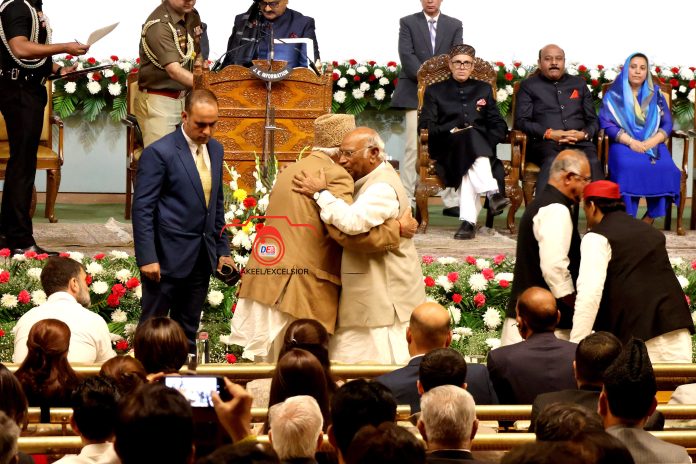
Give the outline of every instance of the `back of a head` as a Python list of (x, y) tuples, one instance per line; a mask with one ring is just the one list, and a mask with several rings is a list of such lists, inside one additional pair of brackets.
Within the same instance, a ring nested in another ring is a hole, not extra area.
[(409, 326), (410, 332), (414, 343), (420, 348), (427, 352), (438, 348), (444, 348), (450, 335), (450, 316), (448, 311), (442, 306), (436, 303), (428, 302), (417, 306), (411, 314)]
[(183, 464), (188, 463), (192, 453), (193, 437), (193, 419), (191, 407), (186, 399), (178, 392), (161, 384), (144, 384), (122, 400), (115, 430), (115, 449), (123, 464), (157, 462), (178, 463)]
[(539, 441), (523, 445), (513, 449), (503, 457), (500, 464), (635, 464), (630, 453), (620, 441), (603, 430), (580, 433), (571, 440), (555, 441)]
[(536, 422), (535, 431), (536, 437), (538, 441), (560, 441), (571, 440), (581, 434), (589, 432), (598, 432), (604, 430), (602, 422), (596, 411), (591, 411), (584, 407), (573, 403), (553, 403), (542, 410), (539, 414)]
[(254, 442), (244, 441), (231, 445), (226, 445), (216, 450), (207, 456), (198, 460), (196, 464), (279, 464), (280, 461), (274, 449), (268, 444)]
[(0, 411), (0, 464), (10, 464), (14, 462), (18, 451), (18, 447), (17, 443), (20, 433), (20, 429), (12, 418), (8, 417), (4, 412)]
[(283, 344), (278, 356), (278, 360), (289, 351), (294, 348), (302, 349), (310, 352), (318, 359), (324, 369), (328, 387), (331, 392), (335, 391), (336, 386), (330, 370), (329, 343), (329, 335), (324, 326), (316, 320), (308, 319), (298, 319), (289, 325), (284, 335)]
[(323, 417), (319, 405), (313, 397), (305, 395), (292, 397), (271, 407), (268, 414), (271, 430), (273, 447), (281, 460), (286, 460), (292, 458), (309, 458), (315, 455), (319, 436), (322, 432)]
[(18, 379), (7, 367), (0, 363), (0, 410), (16, 422), (20, 428), (24, 427), (28, 419), (28, 405), (26, 396)]
[(87, 378), (81, 382), (73, 392), (71, 399), (71, 406), (73, 410), (73, 418), (81, 436), (91, 442), (104, 442), (112, 438), (118, 415), (118, 405), (119, 395), (115, 384), (111, 380), (97, 376)]
[(607, 398), (609, 409), (614, 416), (629, 422), (639, 421), (648, 415), (652, 406), (657, 390), (656, 380), (650, 359), (644, 342), (636, 339), (631, 339), (623, 349), (621, 353), (605, 372), (604, 379), (604, 390)]
[(575, 361), (576, 363), (576, 377), (581, 383), (596, 384), (601, 384), (603, 380), (604, 372), (619, 355), (621, 353), (622, 347), (620, 340), (611, 333), (601, 331), (589, 335), (580, 341), (576, 349)]
[(129, 394), (139, 386), (146, 382), (147, 373), (141, 362), (131, 356), (125, 355), (114, 357), (106, 361), (101, 367), (99, 375), (102, 377), (107, 378), (114, 382), (119, 392), (122, 396)]
[(161, 372), (168, 373), (177, 373), (186, 362), (188, 356), (189, 344), (184, 331), (177, 322), (167, 317), (154, 317), (146, 320), (137, 326), (133, 342), (134, 355), (142, 364), (148, 374)]
[(332, 399), (331, 408), (332, 429), (339, 451), (345, 455), (354, 436), (360, 428), (366, 425), (377, 426), (383, 422), (396, 422), (396, 402), (390, 390), (379, 382), (358, 379), (346, 383), (337, 390)]
[(551, 292), (540, 287), (530, 287), (523, 292), (520, 296), (517, 303), (517, 310), (520, 317), (529, 328), (535, 333), (552, 332), (556, 327), (558, 320), (558, 311), (556, 305), (556, 301)]
[(578, 173), (582, 172), (585, 167), (589, 170), (589, 163), (586, 155), (581, 150), (575, 149), (566, 149), (559, 153), (554, 160), (550, 168), (550, 180), (556, 181), (564, 173), (571, 172)]
[(467, 391), (460, 387), (452, 385), (437, 386), (421, 396), (421, 413), (420, 418), (425, 428), (428, 442), (433, 442), (451, 449), (459, 449), (471, 438), (473, 426), (476, 416), (474, 399)]
[(345, 460), (347, 464), (425, 464), (425, 449), (413, 434), (391, 422), (384, 422), (378, 426), (366, 425), (357, 432), (348, 449)]
[(75, 260), (67, 257), (62, 257), (54, 256), (47, 259), (40, 276), (42, 287), (47, 296), (60, 291), (64, 291), (68, 288), (71, 278), (79, 278), (80, 271), (84, 269), (83, 265)]
[(423, 358), (419, 367), (419, 379), (424, 391), (428, 391), (436, 387), (443, 385), (454, 385), (462, 388), (466, 380), (467, 368), (466, 362), (462, 354), (455, 350), (450, 348), (440, 348), (427, 353)]

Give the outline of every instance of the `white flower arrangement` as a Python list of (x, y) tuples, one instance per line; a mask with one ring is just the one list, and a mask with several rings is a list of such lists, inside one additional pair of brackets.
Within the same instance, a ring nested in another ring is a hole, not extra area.
[(128, 317), (126, 312), (120, 309), (117, 309), (112, 313), (111, 318), (112, 321), (118, 323), (123, 323), (127, 322), (127, 317)]
[(370, 84), (366, 82), (364, 82), (360, 84), (359, 88), (362, 92), (366, 92), (370, 90)]
[(459, 324), (459, 323), (461, 319), (461, 309), (455, 306), (451, 305), (447, 307), (447, 309), (450, 315), (451, 320), (454, 325)]
[(486, 269), (491, 267), (491, 263), (490, 260), (480, 258), (476, 260), (476, 267), (481, 270)]
[(343, 88), (345, 88), (348, 83), (348, 81), (345, 77), (341, 77), (337, 82), (338, 87)]
[(483, 320), (484, 324), (488, 329), (493, 330), (498, 328), (502, 322), (502, 319), (499, 311), (492, 307), (487, 307), (487, 308), (483, 316)]
[(357, 73), (361, 74), (365, 74), (368, 72), (368, 68), (366, 66), (362, 65), (361, 65), (356, 68)]
[(74, 251), (68, 251), (68, 256), (72, 259), (78, 262), (82, 263), (84, 259), (84, 254), (80, 252)]
[(14, 261), (21, 262), (25, 261), (28, 259), (22, 254), (14, 254), (11, 259)]
[(682, 289), (686, 289), (688, 287), (689, 283), (689, 281), (685, 276), (681, 275), (677, 275), (677, 279)]
[(216, 307), (220, 305), (224, 299), (224, 294), (220, 291), (216, 290), (212, 290), (208, 293), (207, 297), (207, 301), (211, 306)]
[(501, 340), (497, 338), (490, 338), (486, 339), (486, 345), (491, 349), (495, 349), (501, 346)]
[(115, 96), (120, 96), (122, 92), (122, 86), (119, 82), (115, 83), (108, 84), (107, 89), (110, 95)]
[(109, 253), (113, 258), (118, 259), (128, 259), (129, 257), (128, 253), (126, 252), (121, 251), (117, 250), (113, 250)]
[(453, 283), (449, 281), (448, 277), (445, 275), (439, 275), (435, 280), (436, 285), (440, 286), (445, 292), (449, 292), (452, 288), (453, 287)]
[(482, 273), (474, 273), (469, 277), (468, 282), (472, 290), (479, 292), (483, 291), (487, 288), (488, 284), (488, 280), (484, 277)]
[(35, 290), (31, 292), (31, 301), (37, 306), (41, 305), (45, 303), (47, 299), (47, 297), (44, 291), (42, 290)]
[(31, 278), (38, 281), (40, 278), (42, 270), (42, 268), (32, 267), (27, 270), (27, 275)]
[(497, 90), (496, 95), (496, 101), (499, 103), (503, 102), (507, 100), (509, 96), (509, 94), (507, 90), (502, 88)]
[(458, 334), (463, 337), (468, 337), (472, 335), (473, 334), (473, 330), (471, 328), (467, 327), (455, 327), (452, 331), (457, 334)]
[(354, 99), (359, 100), (364, 98), (364, 92), (361, 90), (357, 88), (352, 90), (352, 95)]
[(99, 82), (93, 81), (91, 81), (87, 83), (86, 87), (90, 94), (95, 95), (101, 92), (101, 86)]
[(456, 258), (454, 257), (438, 257), (436, 262), (440, 264), (447, 265), (455, 264), (460, 261)]
[(383, 77), (384, 75), (384, 71), (382, 70), (383, 69), (377, 68), (373, 71), (373, 75), (377, 78), (379, 79)]
[(336, 91), (333, 95), (333, 100), (338, 103), (342, 104), (346, 101), (346, 97), (347, 95), (345, 91)]
[(72, 81), (70, 82), (65, 83), (64, 89), (66, 93), (70, 94), (74, 94), (77, 89), (77, 83)]
[(498, 282), (503, 281), (512, 282), (514, 278), (514, 274), (512, 273), (507, 272), (503, 273), (499, 273), (495, 275), (494, 279)]
[(1, 298), (0, 299), (0, 305), (6, 308), (13, 308), (17, 307), (18, 303), (18, 297), (12, 294), (3, 294)]
[(385, 99), (386, 95), (386, 93), (384, 89), (382, 88), (378, 88), (374, 93), (374, 98), (379, 101), (383, 101)]
[(97, 276), (103, 274), (104, 270), (102, 265), (96, 262), (91, 262), (86, 266), (86, 270), (87, 274), (89, 274), (93, 276)]
[(106, 282), (102, 281), (93, 281), (91, 285), (91, 289), (94, 294), (100, 295), (104, 294), (109, 290), (109, 286)]
[(132, 274), (130, 270), (125, 268), (120, 270), (115, 273), (115, 275), (116, 279), (120, 281), (122, 283), (126, 283), (132, 276)]

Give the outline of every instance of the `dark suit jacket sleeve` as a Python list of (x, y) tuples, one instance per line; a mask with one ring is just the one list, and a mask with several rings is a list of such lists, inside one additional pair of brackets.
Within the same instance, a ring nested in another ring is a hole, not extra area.
[(519, 88), (518, 94), (516, 98), (515, 127), (528, 135), (538, 138), (542, 138), (544, 133), (549, 128), (540, 126), (542, 125), (533, 120), (534, 106), (532, 97), (527, 85), (523, 81)]
[(316, 37), (315, 26), (315, 21), (312, 17), (307, 17), (308, 20), (302, 35), (305, 38), (311, 38), (314, 44), (315, 61), (320, 59), (320, 55), (319, 51), (318, 42)]
[(452, 121), (447, 124), (439, 124), (439, 118), (438, 91), (430, 85), (426, 90), (424, 95), (423, 106), (421, 110), (419, 122), (419, 129), (428, 129), (429, 137), (437, 138), (443, 134), (447, 133), (456, 126), (456, 121)]
[(166, 174), (167, 166), (161, 154), (154, 145), (150, 145), (143, 152), (140, 159), (137, 173), (132, 212), (135, 254), (138, 266), (158, 262), (155, 243), (155, 211), (157, 207), (163, 182)]
[(421, 61), (417, 58), (413, 41), (413, 37), (416, 18), (415, 16), (409, 16), (400, 19), (398, 51), (402, 69), (409, 78), (415, 81), (417, 80), (417, 73), (421, 65)]
[(453, 36), (453, 41), (451, 44), (450, 48), (455, 45), (462, 44), (463, 42), (463, 27), (461, 21), (457, 21), (457, 27)]
[(490, 352), (488, 356), (487, 365), (491, 382), (494, 388), (498, 398), (501, 404), (511, 404), (514, 397), (509, 382), (505, 379), (505, 374), (495, 360), (496, 356), (493, 352)]
[(585, 133), (589, 134), (590, 139), (594, 138), (598, 131), (598, 118), (595, 109), (591, 93), (587, 88), (588, 87), (583, 86), (583, 109), (585, 121), (585, 126), (583, 130)]
[(507, 124), (501, 115), (494, 95), (490, 86), (487, 86), (487, 92), (486, 101), (490, 103), (485, 106), (486, 110), (485, 118), (487, 131), (486, 135), (492, 148), (494, 148), (499, 143), (503, 142), (507, 134), (508, 129)]
[[(221, 167), (220, 172), (219, 186), (217, 194), (215, 209), (215, 236), (217, 257), (230, 255), (229, 243), (226, 232), (221, 232), (225, 224), (224, 211), (223, 177), (223, 167)], [(215, 151), (219, 153), (220, 158), (223, 158), (223, 151), (222, 147), (219, 143), (215, 142)]]
[(238, 20), (242, 15), (238, 15), (235, 20), (232, 32), (228, 40), (226, 51), (227, 55), (223, 58), (222, 67), (234, 64), (234, 60), (235, 52), (231, 50), (233, 50), (238, 44), (234, 42), (237, 34), (238, 28), (243, 27), (243, 22), (241, 25)]

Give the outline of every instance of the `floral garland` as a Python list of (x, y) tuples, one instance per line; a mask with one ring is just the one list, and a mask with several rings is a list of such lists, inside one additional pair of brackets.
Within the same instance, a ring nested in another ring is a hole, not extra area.
[(378, 65), (374, 60), (360, 63), (353, 59), (341, 63), (333, 61), (333, 97), (332, 112), (337, 113), (359, 114), (368, 107), (380, 111), (390, 108), (392, 94), (397, 85), (400, 68), (396, 62), (390, 62), (385, 65)]

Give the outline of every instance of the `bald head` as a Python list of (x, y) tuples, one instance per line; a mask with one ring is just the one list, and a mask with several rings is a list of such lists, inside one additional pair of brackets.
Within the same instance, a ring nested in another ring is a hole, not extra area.
[(539, 57), (538, 64), (539, 70), (543, 76), (550, 80), (555, 81), (559, 80), (563, 75), (565, 71), (565, 53), (558, 45), (552, 44), (548, 44), (539, 51)]
[(518, 300), (517, 305), (518, 324), (521, 324), (520, 331), (529, 330), (534, 333), (550, 332), (554, 330), (559, 319), (560, 315), (556, 306), (556, 300), (550, 291), (539, 287), (530, 287), (521, 294)]
[(568, 149), (560, 152), (554, 160), (551, 166), (549, 184), (556, 188), (567, 197), (578, 203), (581, 199), (584, 188), (591, 179), (591, 169), (586, 154), (580, 150), (574, 149)]
[(371, 172), (379, 166), (386, 158), (386, 154), (384, 151), (384, 142), (376, 131), (367, 127), (358, 127), (346, 135), (341, 144), (338, 161), (340, 165), (347, 170), (354, 180), (358, 180)]
[(442, 306), (436, 303), (430, 302), (426, 302), (415, 308), (411, 315), (407, 338), (412, 356), (418, 354), (424, 354), (438, 348), (444, 348), (448, 346), (451, 340), (450, 321), (450, 316), (448, 311)]

